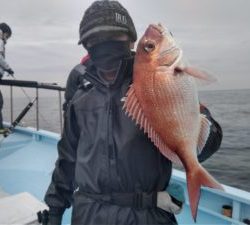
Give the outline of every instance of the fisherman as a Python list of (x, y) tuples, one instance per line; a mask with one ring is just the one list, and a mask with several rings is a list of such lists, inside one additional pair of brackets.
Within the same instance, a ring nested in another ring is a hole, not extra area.
[[(12, 33), (12, 31), (10, 27), (5, 23), (0, 23), (0, 78), (1, 80), (5, 72), (7, 72), (9, 76), (14, 74), (14, 72), (5, 60), (5, 45), (7, 44), (7, 40), (11, 37)], [(3, 126), (2, 110), (3, 106), (3, 97), (1, 91), (0, 92), (0, 134), (6, 133), (5, 132), (5, 130)]]
[[(137, 34), (131, 17), (126, 9), (117, 1), (94, 1), (84, 13), (80, 26), (80, 38), (79, 43), (88, 51), (89, 59), (85, 60), (83, 73), (84, 79), (91, 83), (91, 87), (87, 88), (83, 85), (78, 89), (70, 103), (66, 112), (64, 130), (62, 137), (58, 144), (58, 157), (49, 187), (45, 196), (45, 200), (50, 210), (43, 213), (49, 216), (43, 220), (43, 224), (61, 224), (64, 211), (72, 205), (73, 209), (71, 220), (72, 224), (113, 224), (177, 224), (174, 214), (180, 211), (183, 201), (183, 189), (178, 185), (169, 183), (172, 171), (172, 163), (160, 153), (144, 132), (123, 112), (123, 99), (132, 81), (134, 54), (132, 49), (137, 38)], [(219, 125), (212, 117), (208, 109), (202, 107), (200, 112), (205, 114), (212, 124), (212, 128), (207, 143), (198, 157), (201, 162), (218, 150), (222, 139), (222, 131)]]

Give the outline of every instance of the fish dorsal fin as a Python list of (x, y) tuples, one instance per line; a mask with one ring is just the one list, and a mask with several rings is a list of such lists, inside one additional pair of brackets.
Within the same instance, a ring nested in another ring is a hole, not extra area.
[(200, 115), (200, 121), (201, 121), (199, 137), (198, 138), (197, 150), (198, 152), (196, 153), (200, 154), (206, 143), (208, 139), (210, 132), (211, 126), (211, 122), (207, 119), (205, 115), (201, 114)]
[(144, 133), (147, 133), (148, 136), (154, 144), (160, 151), (163, 155), (173, 162), (177, 164), (182, 165), (182, 164), (179, 158), (162, 140), (160, 136), (156, 133), (154, 129), (149, 122), (145, 115), (138, 99), (136, 96), (133, 84), (132, 84), (129, 89), (127, 93), (125, 102), (123, 108), (128, 116), (132, 118), (140, 128), (144, 130)]

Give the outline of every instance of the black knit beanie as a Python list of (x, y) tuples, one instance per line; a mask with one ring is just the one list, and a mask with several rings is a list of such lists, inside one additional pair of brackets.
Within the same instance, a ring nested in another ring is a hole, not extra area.
[(78, 44), (82, 44), (86, 46), (88, 40), (97, 35), (101, 37), (103, 33), (104, 34), (110, 34), (114, 33), (114, 34), (118, 32), (127, 33), (131, 41), (135, 42), (137, 39), (137, 35), (134, 24), (127, 10), (117, 1), (99, 0), (101, 1), (96, 1), (92, 3), (90, 7), (86, 10), (81, 21), (79, 31), (80, 39)]

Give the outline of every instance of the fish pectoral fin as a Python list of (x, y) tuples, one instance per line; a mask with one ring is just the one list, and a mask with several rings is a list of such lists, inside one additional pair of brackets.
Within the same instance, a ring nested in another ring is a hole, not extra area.
[(224, 189), (221, 184), (216, 181), (202, 166), (198, 166), (200, 167), (193, 169), (189, 172), (187, 174), (187, 183), (189, 198), (190, 205), (193, 219), (196, 221), (197, 215), (198, 206), (200, 197), (200, 190), (201, 186), (217, 189), (221, 190), (225, 190)]
[(206, 117), (205, 115), (201, 114), (200, 115), (200, 130), (198, 139), (197, 148), (197, 155), (199, 155), (204, 147), (208, 139), (210, 132), (212, 123), (211, 125), (211, 123)]
[(204, 84), (208, 84), (216, 82), (218, 80), (215, 77), (207, 72), (201, 70), (194, 67), (184, 66), (177, 66), (175, 69), (175, 71), (180, 72), (182, 72), (187, 74), (197, 79), (198, 83)]
[(134, 87), (132, 83), (126, 95), (127, 96), (124, 104), (123, 108), (130, 118), (131, 117), (140, 127), (140, 129), (143, 129), (144, 133), (147, 133), (147, 135), (164, 156), (173, 162), (179, 165), (182, 165), (181, 161), (174, 151), (173, 151), (163, 142), (161, 137), (159, 136), (151, 125), (144, 113), (139, 101), (135, 93)]

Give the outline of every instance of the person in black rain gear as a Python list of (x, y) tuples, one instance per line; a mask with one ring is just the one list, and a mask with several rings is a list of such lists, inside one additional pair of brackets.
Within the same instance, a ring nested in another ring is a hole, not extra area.
[[(0, 78), (1, 80), (5, 72), (6, 72), (10, 75), (13, 75), (14, 73), (14, 72), (7, 63), (5, 59), (5, 45), (7, 44), (7, 40), (11, 37), (12, 33), (12, 31), (10, 27), (5, 23), (0, 23)], [(3, 119), (2, 115), (3, 101), (3, 97), (1, 91), (0, 92), (0, 134), (4, 133), (5, 131), (5, 130), (3, 126)]]
[[(118, 1), (95, 1), (84, 13), (80, 26), (80, 42), (87, 50), (90, 58), (84, 62), (84, 69), (81, 74), (92, 85), (87, 90), (83, 84), (74, 94), (67, 108), (63, 135), (58, 144), (58, 157), (51, 181), (45, 196), (45, 201), (49, 207), (48, 217), (43, 224), (61, 224), (64, 211), (71, 206), (73, 207), (71, 220), (72, 224), (104, 225), (119, 225), (166, 224), (170, 225), (177, 224), (174, 214), (180, 209), (183, 201), (177, 196), (173, 196), (165, 191), (169, 186), (172, 170), (172, 163), (160, 153), (144, 132), (123, 112), (123, 99), (132, 81), (134, 53), (130, 50), (137, 38), (137, 34), (132, 20), (126, 9)], [(198, 157), (203, 160), (210, 156), (219, 148), (222, 137), (222, 132), (218, 123), (214, 121), (208, 109), (202, 107), (202, 111), (212, 123), (212, 128), (207, 142), (203, 150)], [(182, 193), (181, 187), (178, 192), (178, 185), (174, 187), (174, 192)]]

